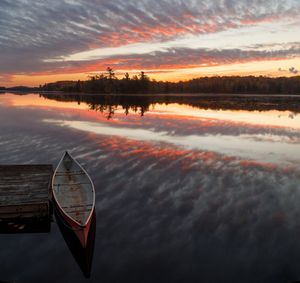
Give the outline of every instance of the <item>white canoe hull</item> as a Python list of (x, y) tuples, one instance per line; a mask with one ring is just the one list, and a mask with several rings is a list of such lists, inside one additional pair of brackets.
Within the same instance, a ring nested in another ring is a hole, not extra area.
[(93, 184), (90, 178), (86, 172), (70, 154), (66, 152), (57, 167), (53, 176), (52, 187), (53, 198), (56, 206), (60, 214), (67, 226), (74, 231), (83, 247), (87, 246), (88, 235), (92, 216), (95, 206), (95, 192)]

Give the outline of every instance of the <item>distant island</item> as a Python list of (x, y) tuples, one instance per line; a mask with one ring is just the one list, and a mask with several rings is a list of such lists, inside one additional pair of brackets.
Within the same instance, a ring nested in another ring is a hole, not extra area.
[(147, 93), (151, 94), (180, 93), (203, 93), (246, 94), (300, 94), (300, 76), (271, 78), (263, 76), (219, 76), (195, 78), (187, 81), (172, 82), (166, 81), (157, 81), (148, 77), (143, 71), (138, 75), (130, 77), (129, 73), (125, 73), (123, 78), (117, 78), (113, 69), (108, 67), (106, 71), (99, 75), (90, 76), (88, 80), (84, 81), (61, 81), (52, 83), (48, 83), (35, 88), (22, 86), (9, 88), (0, 87), (0, 91), (54, 91), (67, 92), (105, 94), (140, 94)]
[(6, 87), (1, 87), (0, 85), (0, 93), (3, 92), (11, 91), (12, 92), (37, 92), (41, 90), (41, 87), (32, 87), (22, 86)]

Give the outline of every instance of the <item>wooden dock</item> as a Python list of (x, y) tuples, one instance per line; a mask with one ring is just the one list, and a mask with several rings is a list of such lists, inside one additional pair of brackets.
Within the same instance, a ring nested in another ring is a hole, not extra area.
[(51, 182), (53, 173), (53, 169), (52, 165), (12, 165), (0, 166), (0, 232), (14, 232), (15, 230), (23, 232), (28, 231), (33, 231), (37, 229), (37, 232), (45, 232), (50, 229), (51, 209)]

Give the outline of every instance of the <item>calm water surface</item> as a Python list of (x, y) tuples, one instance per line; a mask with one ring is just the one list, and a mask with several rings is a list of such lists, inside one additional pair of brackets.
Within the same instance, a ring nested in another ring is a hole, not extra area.
[(300, 98), (284, 107), (274, 98), (262, 103), (247, 98), (247, 103), (230, 105), (221, 101), (203, 105), (201, 101), (190, 103), (168, 99), (156, 102), (141, 98), (136, 102), (133, 97), (113, 100), (109, 97), (88, 99), (32, 94), (20, 95), (0, 94), (0, 164), (37, 163), (50, 163), (56, 166), (64, 150), (70, 150), (89, 172), (96, 186), (96, 237), (91, 277), (85, 278), (68, 248), (55, 222), (51, 226), (51, 233), (45, 234), (0, 235), (0, 280), (12, 282), (291, 282), (300, 280), (300, 115), (297, 110)]

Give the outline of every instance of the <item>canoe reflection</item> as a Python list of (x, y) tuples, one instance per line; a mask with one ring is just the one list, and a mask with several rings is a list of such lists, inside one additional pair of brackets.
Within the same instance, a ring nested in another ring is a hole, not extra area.
[(95, 240), (96, 228), (96, 215), (94, 210), (91, 220), (91, 224), (88, 236), (87, 244), (85, 248), (82, 245), (79, 240), (74, 231), (69, 228), (63, 221), (59, 215), (57, 210), (54, 209), (55, 218), (59, 228), (68, 247), (76, 261), (83, 273), (86, 278), (89, 278), (91, 274), (91, 270), (93, 257)]

